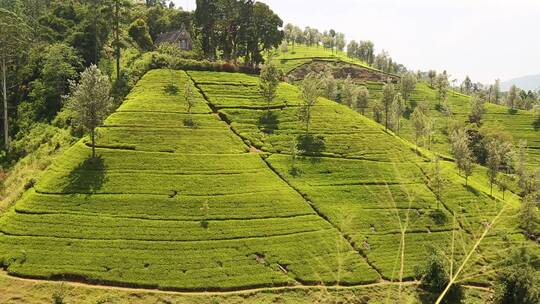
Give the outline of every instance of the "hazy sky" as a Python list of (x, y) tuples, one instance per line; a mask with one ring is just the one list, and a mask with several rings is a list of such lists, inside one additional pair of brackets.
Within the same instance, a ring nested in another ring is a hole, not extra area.
[[(440, 71), (445, 69), (455, 78), (462, 78), (468, 74), (474, 81), (491, 82), (496, 78), (503, 80), (531, 74), (540, 74), (540, 39), (538, 35), (540, 28), (540, 0), (330, 0), (261, 0), (269, 5), (286, 23), (290, 22), (302, 27), (311, 26), (323, 30), (332, 28), (346, 34), (347, 40), (373, 40), (377, 52), (384, 48), (394, 59), (411, 69), (435, 69)], [(177, 4), (189, 9), (195, 9), (195, 0), (174, 0)]]

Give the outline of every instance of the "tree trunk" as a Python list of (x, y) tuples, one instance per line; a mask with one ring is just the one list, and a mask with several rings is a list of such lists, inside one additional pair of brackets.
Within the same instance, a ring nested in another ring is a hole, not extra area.
[(96, 157), (95, 148), (96, 144), (95, 139), (95, 129), (92, 129), (91, 133), (92, 147), (92, 159), (95, 159)]
[(4, 123), (4, 146), (6, 151), (10, 150), (9, 149), (9, 134), (8, 130), (9, 126), (8, 117), (8, 106), (7, 97), (6, 70), (6, 60), (5, 56), (2, 56), (2, 83), (3, 103), (4, 109), (3, 113)]
[(388, 129), (388, 107), (385, 103), (385, 131), (389, 130)]
[(116, 50), (116, 80), (117, 82), (120, 78), (120, 51), (119, 30), (119, 1), (121, 0), (116, 0), (115, 3), (115, 28)]

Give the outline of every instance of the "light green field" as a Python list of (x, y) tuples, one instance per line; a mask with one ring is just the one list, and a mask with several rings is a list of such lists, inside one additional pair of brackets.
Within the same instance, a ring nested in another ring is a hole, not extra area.
[[(110, 116), (99, 131), (97, 159), (92, 161), (87, 140), (82, 140), (57, 159), (37, 185), (28, 191), (0, 220), (0, 260), (10, 275), (35, 278), (77, 280), (101, 284), (183, 291), (220, 291), (279, 286), (334, 285), (348, 286), (415, 278), (415, 269), (424, 263), (429, 245), (448, 252), (454, 234), (457, 245), (454, 256), (460, 262), (486, 225), (504, 208), (501, 218), (470, 260), (464, 282), (487, 283), (492, 273), (483, 271), (499, 261), (506, 253), (493, 248), (509, 248), (525, 241), (516, 223), (517, 199), (510, 194), (504, 203), (497, 191), (494, 198), (488, 196), (483, 172), (476, 172), (467, 188), (451, 163), (441, 162), (448, 181), (446, 194), (438, 205), (425, 176), (430, 167), (429, 152), (418, 155), (410, 143), (383, 130), (379, 125), (344, 106), (322, 98), (314, 110), (311, 133), (325, 137), (326, 149), (320, 157), (300, 157), (295, 160), (296, 175), (291, 170), (291, 140), (303, 131), (303, 124), (298, 122), (299, 90), (294, 86), (282, 84), (271, 111), (274, 120), (261, 122), (267, 106), (256, 94), (257, 78), (248, 75), (210, 72), (175, 71), (175, 79), (181, 91), (178, 96), (166, 95), (162, 88), (171, 78), (168, 70), (153, 70), (142, 79), (117, 112)], [(182, 98), (186, 83), (196, 86), (198, 104), (193, 118), (197, 127), (185, 127), (186, 108)]]

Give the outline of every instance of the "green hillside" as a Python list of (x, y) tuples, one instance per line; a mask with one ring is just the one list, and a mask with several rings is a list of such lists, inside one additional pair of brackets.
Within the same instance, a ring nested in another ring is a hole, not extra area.
[[(510, 132), (513, 136), (516, 144), (521, 140), (526, 140), (528, 147), (528, 162), (531, 167), (536, 167), (540, 165), (540, 129), (536, 115), (531, 111), (519, 110), (515, 112), (510, 112), (506, 106), (486, 103), (486, 112), (482, 121), (485, 128), (498, 128)], [(357, 59), (348, 57), (344, 52), (327, 50), (321, 47), (311, 47), (303, 45), (296, 45), (293, 52), (289, 45), (289, 52), (279, 52), (275, 62), (286, 74), (294, 69), (315, 59), (320, 59), (332, 61), (336, 60), (356, 64), (364, 67), (368, 67), (365, 63)], [(450, 143), (447, 134), (447, 119), (438, 109), (437, 92), (425, 82), (419, 82), (412, 95), (411, 101), (417, 103), (426, 101), (430, 109), (430, 115), (434, 120), (435, 132), (432, 145), (432, 150), (450, 157)], [(451, 90), (448, 95), (448, 102), (453, 114), (452, 118), (465, 123), (470, 113), (470, 97)], [(375, 102), (381, 100), (383, 83), (375, 82), (361, 83), (370, 90), (370, 104), (365, 115), (373, 118), (371, 108)], [(414, 132), (408, 118), (404, 116), (402, 129), (400, 135), (414, 143)]]
[(287, 52), (280, 51), (275, 58), (276, 64), (278, 65), (287, 73), (296, 68), (315, 59), (319, 59), (332, 61), (337, 60), (355, 64), (364, 67), (370, 68), (366, 63), (358, 59), (348, 57), (345, 52), (337, 50), (333, 51), (326, 49), (321, 46), (308, 46), (300, 44), (295, 45), (289, 44)]
[(379, 125), (343, 106), (321, 98), (313, 113), (312, 133), (324, 137), (327, 146), (321, 156), (295, 159), (295, 171), (291, 170), (291, 140), (304, 130), (298, 119), (299, 91), (293, 85), (281, 84), (278, 97), (272, 105), (271, 122), (260, 119), (267, 116), (265, 102), (258, 97), (256, 76), (214, 72), (176, 71), (173, 78), (182, 90), (188, 82), (198, 89), (193, 128), (184, 125), (187, 114), (183, 94), (167, 95), (162, 88), (171, 81), (171, 73), (166, 70), (152, 70), (138, 83), (121, 107), (99, 129), (97, 160), (91, 160), (88, 142), (82, 140), (61, 156), (46, 172), (43, 179), (0, 219), (0, 258), (9, 274), (23, 277), (76, 280), (101, 284), (191, 291), (198, 290), (235, 290), (258, 287), (325, 284), (356, 285), (389, 280), (414, 279), (416, 269), (426, 261), (430, 245), (446, 251), (452, 243), (452, 236), (458, 236), (459, 246), (452, 254), (460, 261), (469, 252), (488, 221), (500, 213), (501, 217), (468, 263), (466, 283), (485, 283), (490, 277), (489, 267), (505, 254), (494, 248), (509, 248), (526, 240), (516, 225), (517, 200), (509, 195), (506, 201), (489, 197), (481, 173), (473, 177), (467, 188), (451, 163), (443, 162), (443, 173), (449, 181), (440, 208), (425, 176), (432, 166), (427, 157), (417, 155), (411, 144), (383, 130)]
[[(521, 140), (526, 140), (528, 147), (528, 162), (531, 167), (538, 167), (540, 164), (540, 130), (537, 126), (537, 119), (535, 115), (532, 111), (517, 110), (516, 112), (510, 112), (506, 106), (489, 103), (486, 103), (486, 112), (483, 117), (482, 122), (482, 127), (488, 128), (497, 128), (511, 133), (514, 139), (516, 145)], [(432, 145), (433, 150), (447, 156), (451, 156), (451, 151), (450, 142), (447, 134), (448, 118), (438, 109), (437, 92), (424, 82), (417, 84), (416, 88), (412, 94), (411, 101), (417, 103), (426, 102), (430, 110), (430, 116), (434, 121), (434, 139)], [(448, 95), (448, 104), (452, 112), (451, 118), (463, 123), (468, 121), (471, 109), (470, 100), (469, 96), (458, 93), (454, 91), (450, 91)], [(370, 91), (370, 107), (377, 101), (381, 99), (382, 91), (382, 84), (378, 83), (369, 83), (367, 85)], [(400, 135), (414, 143), (414, 131), (409, 119), (405, 116), (403, 120), (403, 126)], [(366, 110), (366, 116), (372, 117), (371, 110)]]

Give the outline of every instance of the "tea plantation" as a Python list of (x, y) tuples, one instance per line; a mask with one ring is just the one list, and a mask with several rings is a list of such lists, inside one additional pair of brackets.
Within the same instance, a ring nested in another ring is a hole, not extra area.
[[(451, 163), (442, 161), (443, 172), (448, 181), (447, 189), (439, 204), (426, 178), (432, 165), (427, 154), (417, 154), (410, 143), (384, 131), (379, 125), (344, 106), (321, 98), (314, 108), (311, 133), (324, 138), (324, 149), (318, 155), (293, 157), (294, 139), (305, 130), (297, 115), (301, 102), (299, 90), (293, 85), (280, 84), (278, 96), (270, 105), (270, 113), (257, 91), (258, 78), (242, 74), (184, 71), (152, 70), (143, 77), (120, 107), (99, 130), (97, 159), (92, 159), (88, 139), (82, 140), (57, 159), (37, 184), (26, 192), (13, 208), (0, 218), (0, 260), (10, 275), (33, 278), (78, 280), (90, 283), (187, 291), (204, 290), (237, 290), (258, 287), (325, 284), (358, 285), (388, 280), (415, 279), (415, 268), (422, 265), (431, 246), (447, 251), (455, 241), (455, 257), (458, 261), (468, 253), (487, 223), (500, 214), (500, 218), (475, 253), (467, 270), (467, 282), (482, 283), (489, 279), (490, 269), (505, 252), (500, 250), (525, 241), (516, 223), (517, 199), (509, 194), (505, 202), (497, 195), (489, 197), (482, 172), (473, 175), (468, 188)], [(191, 85), (196, 93), (196, 104), (190, 117), (183, 97), (186, 84)], [(171, 95), (162, 90), (172, 79), (178, 86), (180, 93)]]

